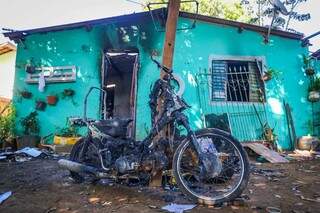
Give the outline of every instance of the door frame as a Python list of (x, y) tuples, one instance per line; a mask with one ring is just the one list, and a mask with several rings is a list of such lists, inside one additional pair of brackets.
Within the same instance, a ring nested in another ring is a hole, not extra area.
[[(130, 111), (131, 117), (133, 121), (129, 126), (128, 136), (132, 138), (135, 138), (136, 134), (136, 115), (137, 93), (138, 75), (138, 71), (140, 67), (139, 60), (139, 53), (137, 52), (131, 53), (127, 53), (124, 51), (118, 50), (120, 51), (114, 52), (103, 52), (102, 58), (101, 73), (101, 89), (106, 90), (104, 87), (105, 83), (105, 76), (108, 71), (106, 66), (110, 64), (110, 53), (115, 54), (128, 54), (133, 55), (135, 56), (135, 60), (133, 66), (131, 82), (130, 97)], [(106, 101), (107, 95), (105, 95), (101, 94), (100, 101), (100, 115), (101, 119), (107, 119), (106, 116), (106, 108), (104, 105)]]

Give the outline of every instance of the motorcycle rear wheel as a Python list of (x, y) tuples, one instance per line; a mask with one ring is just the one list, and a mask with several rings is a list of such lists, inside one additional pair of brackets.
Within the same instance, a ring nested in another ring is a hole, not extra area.
[(175, 178), (180, 190), (190, 197), (193, 200), (201, 204), (212, 205), (230, 201), (240, 196), (243, 191), (246, 187), (248, 183), (250, 170), (248, 158), (246, 153), (241, 144), (234, 138), (226, 132), (216, 129), (203, 129), (196, 132), (196, 136), (197, 140), (201, 140), (205, 138), (205, 140), (211, 139), (212, 142), (217, 150), (217, 155), (222, 164), (222, 171), (215, 177), (207, 178), (203, 176), (198, 155), (189, 138), (187, 138), (180, 144), (175, 152), (173, 160), (173, 171)]

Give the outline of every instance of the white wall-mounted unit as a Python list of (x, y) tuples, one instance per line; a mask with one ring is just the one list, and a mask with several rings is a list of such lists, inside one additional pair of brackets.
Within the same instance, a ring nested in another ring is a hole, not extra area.
[(44, 74), (45, 82), (48, 83), (59, 83), (59, 82), (63, 83), (68, 82), (72, 82), (76, 81), (76, 66), (57, 66), (55, 67), (42, 67), (36, 68), (35, 67), (36, 73), (32, 74), (28, 73), (26, 77), (25, 82), (30, 84), (37, 83), (39, 82), (39, 78), (41, 73), (43, 72)]

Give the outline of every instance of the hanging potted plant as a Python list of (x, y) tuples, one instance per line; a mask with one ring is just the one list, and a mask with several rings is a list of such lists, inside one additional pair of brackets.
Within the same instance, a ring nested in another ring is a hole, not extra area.
[(45, 104), (47, 103), (41, 100), (37, 100), (36, 103), (36, 110), (43, 111), (45, 110), (47, 104)]
[(273, 70), (271, 69), (269, 69), (265, 72), (264, 73), (262, 77), (263, 82), (264, 81), (268, 81), (272, 79)]
[(313, 67), (312, 66), (312, 58), (307, 56), (304, 53), (303, 57), (304, 69), (307, 76), (311, 76), (315, 74), (315, 71)]
[(320, 100), (320, 77), (315, 77), (313, 81), (309, 86), (308, 91), (308, 100), (311, 102), (316, 102)]
[(268, 81), (272, 79), (273, 78), (277, 77), (279, 75), (279, 71), (278, 71), (274, 69), (270, 68), (265, 72), (264, 73), (262, 77), (263, 82), (264, 81)]
[(64, 89), (63, 94), (62, 92), (63, 98), (69, 97), (73, 97), (75, 93), (76, 92), (72, 89)]
[(58, 100), (58, 96), (56, 95), (48, 95), (47, 98), (47, 104), (53, 106), (55, 106)]
[(30, 60), (28, 60), (25, 66), (25, 71), (30, 74), (34, 74), (36, 71), (33, 60), (33, 58)]
[(62, 93), (62, 98), (65, 99), (69, 99), (73, 102), (71, 103), (76, 106), (77, 104), (74, 100), (75, 91), (74, 90), (69, 88), (70, 89), (64, 89), (64, 91)]
[(26, 99), (28, 99), (32, 98), (32, 93), (26, 90), (21, 90), (23, 91), (19, 91), (20, 96)]
[(34, 74), (35, 72), (35, 67), (31, 65), (26, 65), (25, 70), (26, 72), (30, 74)]

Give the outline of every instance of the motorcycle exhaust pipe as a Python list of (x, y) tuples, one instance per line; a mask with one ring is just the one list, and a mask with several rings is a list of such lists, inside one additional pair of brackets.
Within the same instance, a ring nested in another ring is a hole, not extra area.
[(95, 167), (89, 166), (76, 162), (69, 160), (64, 159), (60, 159), (58, 162), (59, 166), (64, 169), (67, 169), (71, 171), (79, 173), (83, 172), (90, 173), (94, 174), (96, 176), (100, 176), (100, 172)]

